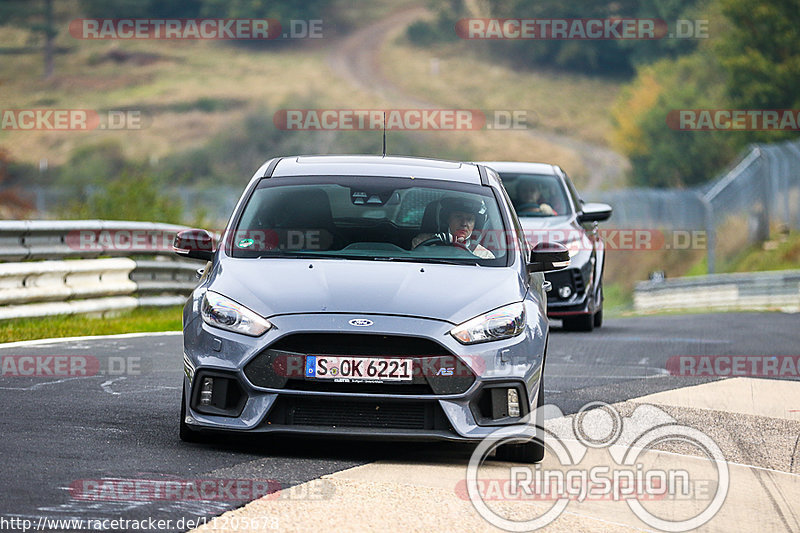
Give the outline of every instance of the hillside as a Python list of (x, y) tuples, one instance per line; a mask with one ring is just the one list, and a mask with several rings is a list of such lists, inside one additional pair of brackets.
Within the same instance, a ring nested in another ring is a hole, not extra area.
[[(323, 132), (277, 132), (269, 119), (276, 110), (289, 107), (360, 108), (414, 107), (415, 101), (404, 96), (418, 93), (428, 107), (468, 108), (486, 111), (530, 109), (529, 122), (536, 131), (481, 131), (398, 134), (395, 146), (403, 154), (481, 159), (540, 159), (560, 163), (582, 182), (594, 164), (586, 159), (587, 145), (608, 155), (609, 108), (620, 86), (614, 82), (543, 72), (523, 74), (470, 54), (457, 61), (458, 49), (432, 50), (410, 46), (401, 35), (406, 23), (425, 12), (404, 8), (390, 17), (381, 12), (358, 33), (262, 49), (215, 41), (88, 41), (72, 39), (66, 32), (59, 33), (55, 76), (49, 81), (41, 80), (41, 56), (33, 53), (7, 55), (0, 65), (4, 109), (60, 109), (131, 110), (141, 113), (142, 129), (115, 131), (0, 131), (0, 147), (7, 149), (12, 160), (38, 165), (45, 158), (51, 167), (68, 164), (78, 148), (111, 142), (119, 144), (126, 158), (148, 162), (155, 170), (169, 157), (207, 151), (211, 139), (236, 132), (252, 136), (253, 127), (242, 129), (246, 120), (255, 116), (277, 141), (276, 149), (289, 147), (309, 152), (357, 151), (380, 146), (373, 131), (342, 135)], [(359, 83), (337, 66), (366, 51), (379, 54), (365, 75), (382, 76), (397, 92), (378, 91)], [(0, 30), (0, 46), (6, 49), (25, 43), (25, 31), (4, 26)], [(388, 22), (393, 31), (382, 33), (378, 43), (369, 42), (370, 29)], [(434, 53), (442, 66), (436, 76), (426, 75)], [(216, 150), (209, 156), (219, 160), (227, 155)], [(481, 71), (483, 79), (476, 79), (473, 73)], [(261, 153), (261, 159), (277, 154)]]

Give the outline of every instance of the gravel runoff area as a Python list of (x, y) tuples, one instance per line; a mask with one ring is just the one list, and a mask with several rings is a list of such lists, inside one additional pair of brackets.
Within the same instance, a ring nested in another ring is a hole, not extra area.
[[(223, 515), (194, 531), (377, 531), (396, 530), (419, 531), (501, 531), (479, 515), (464, 492), (466, 458), (434, 455), (416, 463), (381, 461), (334, 473), (268, 496)], [(630, 435), (660, 424), (677, 424), (701, 430), (716, 442), (728, 463), (730, 482), (725, 502), (712, 520), (701, 527), (700, 531), (724, 531), (748, 529), (783, 531), (800, 529), (800, 517), (795, 503), (800, 500), (800, 460), (798, 448), (800, 420), (721, 411), (707, 408), (668, 406), (668, 402), (704, 405), (703, 395), (726, 393), (716, 384), (671, 390), (667, 396), (652, 395), (614, 404), (626, 428), (614, 445), (619, 452), (629, 449)], [(620, 531), (657, 529), (636, 517), (624, 502), (590, 499), (581, 502), (571, 501), (564, 512), (543, 530), (547, 531)], [(648, 453), (646, 463), (692, 471), (713, 473), (697, 448), (678, 442), (664, 442)], [(501, 516), (514, 520), (529, 520), (541, 515), (553, 504), (539, 501), (501, 501), (490, 501), (487, 505)], [(679, 520), (688, 518), (687, 511), (702, 504), (697, 501), (652, 501), (643, 505), (659, 516)], [(590, 449), (580, 462), (581, 466), (608, 465), (614, 470), (610, 449)], [(488, 460), (478, 476), (482, 479), (509, 479), (508, 465)], [(568, 436), (577, 415), (548, 419), (546, 426), (560, 436)], [(741, 394), (741, 387), (764, 386), (764, 380), (731, 380), (729, 394)], [(588, 435), (593, 435), (592, 417), (585, 414), (580, 423)], [(558, 461), (549, 453), (542, 466), (558, 470)], [(793, 382), (794, 398), (800, 397), (800, 382)], [(763, 406), (753, 405), (753, 412), (763, 411)], [(602, 417), (593, 419), (601, 426)]]

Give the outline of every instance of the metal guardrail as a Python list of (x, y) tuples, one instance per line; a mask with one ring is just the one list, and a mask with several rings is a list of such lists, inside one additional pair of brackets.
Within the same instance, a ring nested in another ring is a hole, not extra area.
[(640, 312), (690, 310), (778, 310), (788, 312), (800, 312), (800, 270), (785, 271), (721, 274), (642, 282), (636, 285), (634, 296), (634, 308)]
[(82, 221), (0, 221), (0, 319), (83, 313), (102, 313), (144, 306), (181, 305), (197, 284), (196, 270), (201, 263), (177, 259), (170, 248), (174, 235), (185, 227), (176, 225), (139, 222), (86, 220)]
[(29, 221), (0, 221), (0, 261), (16, 261), (45, 259), (90, 258), (102, 256), (124, 257), (134, 255), (156, 255), (173, 256), (170, 246), (176, 233), (187, 227), (178, 225), (142, 222), (90, 220), (54, 221), (40, 220)]

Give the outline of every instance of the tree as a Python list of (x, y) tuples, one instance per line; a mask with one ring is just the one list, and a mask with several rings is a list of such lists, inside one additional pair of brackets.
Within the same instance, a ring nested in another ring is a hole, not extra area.
[(137, 17), (148, 18), (187, 18), (200, 16), (203, 5), (203, 0), (173, 0), (166, 2), (159, 0), (81, 0), (80, 5), (85, 16), (95, 18), (133, 18)]
[(283, 24), (288, 24), (291, 19), (322, 19), (322, 11), (326, 5), (325, 0), (203, 0), (203, 12), (208, 16), (238, 18), (276, 18)]
[(54, 40), (58, 33), (56, 18), (53, 7), (53, 0), (13, 0), (0, 3), (0, 24), (9, 25), (20, 25), (27, 28), (34, 35), (42, 35), (45, 41), (43, 47), (44, 69), (44, 78), (50, 78), (54, 72)]
[(623, 92), (613, 112), (616, 127), (615, 136), (616, 145), (629, 156), (632, 166), (632, 182), (639, 186), (673, 187), (692, 186), (712, 179), (736, 154), (746, 141), (738, 132), (722, 131), (682, 131), (671, 128), (666, 121), (671, 111), (683, 109), (725, 108), (728, 104), (725, 92), (725, 73), (712, 55), (706, 51), (701, 50), (675, 60), (664, 59), (652, 65), (640, 67), (636, 80)]
[[(500, 40), (490, 41), (489, 46), (493, 54), (502, 57), (513, 57), (519, 65), (529, 67), (537, 65), (549, 65), (560, 69), (599, 73), (610, 75), (621, 73), (628, 74), (632, 73), (630, 50), (625, 48), (616, 40)], [(629, 18), (635, 17), (641, 1), (637, 0), (600, 1), (588, 2), (581, 0), (539, 0), (535, 2), (528, 0), (518, 0), (510, 2), (500, 2), (493, 4), (491, 17), (504, 18), (516, 18), (567, 19), (624, 17)]]
[[(630, 59), (633, 65), (639, 65), (652, 63), (662, 58), (676, 58), (682, 55), (687, 55), (695, 50), (700, 40), (695, 38), (671, 38), (667, 35), (660, 39), (648, 40), (626, 40), (620, 41), (620, 47), (630, 53)], [(690, 21), (708, 19), (708, 14), (703, 12), (700, 5), (698, 0), (649, 0), (640, 2), (636, 15), (638, 18), (657, 19), (664, 21), (673, 33), (676, 29), (677, 20), (686, 20)]]
[[(800, 25), (800, 6), (796, 0), (720, 0), (723, 13), (731, 25), (726, 32), (720, 36), (715, 50), (722, 66), (729, 74), (727, 92), (735, 106), (747, 109), (797, 109), (800, 103), (800, 41), (797, 37), (797, 29)], [(752, 134), (751, 140), (776, 140), (775, 132)]]

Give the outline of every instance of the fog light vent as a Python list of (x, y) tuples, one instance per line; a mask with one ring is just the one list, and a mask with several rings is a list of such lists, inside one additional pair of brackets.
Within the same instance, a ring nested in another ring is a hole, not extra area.
[(507, 390), (507, 412), (510, 417), (520, 417), (520, 410), (518, 393), (516, 389), (511, 388)]
[(212, 404), (212, 399), (214, 382), (213, 378), (209, 377), (204, 377), (201, 384), (200, 399), (200, 405), (209, 406)]

